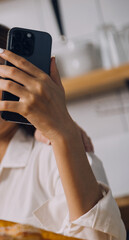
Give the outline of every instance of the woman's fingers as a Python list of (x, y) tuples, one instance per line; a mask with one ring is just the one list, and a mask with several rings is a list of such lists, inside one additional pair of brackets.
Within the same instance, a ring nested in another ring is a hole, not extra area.
[(86, 152), (94, 152), (94, 148), (92, 142), (90, 138), (82, 128), (75, 122), (75, 123), (79, 129), (81, 133), (82, 139), (85, 149)]
[[(2, 65), (0, 67), (0, 76), (4, 78), (8, 78), (20, 83), (24, 85), (24, 86), (28, 86), (28, 88), (30, 88), (32, 84), (32, 81), (35, 82), (34, 87), (35, 88), (37, 80), (35, 79), (39, 78), (39, 80), (48, 80), (48, 75), (41, 70), (25, 59), (7, 50), (4, 50), (4, 52), (0, 54), (0, 58), (1, 57), (14, 65), (14, 67), (10, 66)], [(59, 74), (55, 61), (55, 57), (52, 57), (51, 61), (50, 70), (50, 74), (51, 80), (52, 80), (64, 90)]]
[(44, 72), (28, 61), (24, 58), (20, 56), (15, 54), (8, 50), (4, 50), (3, 53), (0, 53), (0, 57), (7, 61), (11, 63), (15, 66), (32, 76), (36, 77), (40, 77), (42, 74), (46, 74)]
[(85, 131), (82, 129), (80, 129), (83, 142), (86, 152), (94, 152), (94, 148), (91, 140), (87, 135)]
[(30, 87), (34, 78), (33, 78), (24, 72), (14, 67), (7, 66), (5, 65), (1, 65), (0, 68), (0, 76), (4, 78), (8, 78), (20, 83), (26, 86)]
[(0, 88), (2, 91), (6, 91), (11, 93), (15, 95), (20, 98), (21, 97), (23, 98), (28, 96), (28, 90), (24, 87), (18, 84), (13, 81), (10, 80), (0, 79)]
[(15, 101), (17, 102), (11, 101), (0, 101), (0, 111), (7, 111), (16, 112), (20, 114), (22, 113), (23, 107), (22, 103)]
[(34, 135), (36, 140), (40, 142), (42, 142), (48, 145), (51, 145), (51, 143), (49, 139), (43, 136), (41, 132), (40, 131), (36, 129), (35, 134)]

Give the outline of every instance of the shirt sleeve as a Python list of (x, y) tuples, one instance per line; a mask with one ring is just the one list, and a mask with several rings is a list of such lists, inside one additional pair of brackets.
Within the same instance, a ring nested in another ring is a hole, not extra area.
[[(67, 203), (59, 175), (56, 171), (56, 174), (58, 179), (56, 182), (56, 187), (55, 194), (39, 208), (34, 211), (33, 213), (40, 223), (45, 230), (51, 231), (73, 237), (90, 240), (126, 240), (126, 233), (124, 225), (121, 219), (120, 213), (117, 205), (112, 195), (111, 191), (107, 185), (107, 181), (105, 173), (99, 174), (100, 169), (103, 170), (101, 163), (94, 154), (89, 155), (95, 163), (94, 168), (94, 173), (101, 187), (105, 193), (102, 199), (89, 211), (77, 219), (73, 221), (69, 221), (69, 213)], [(102, 183), (106, 180), (106, 184)], [(93, 164), (89, 163), (93, 166)]]
[(98, 181), (99, 181), (107, 185), (107, 186), (109, 185), (105, 171), (103, 165), (102, 161), (92, 152), (91, 153), (87, 153), (87, 156), (93, 172), (97, 180)]

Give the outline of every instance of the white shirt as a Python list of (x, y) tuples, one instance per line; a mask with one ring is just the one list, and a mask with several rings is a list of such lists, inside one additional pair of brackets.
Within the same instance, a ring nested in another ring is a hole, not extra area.
[(23, 130), (19, 129), (14, 136), (9, 144), (6, 152), (0, 166), (0, 219), (33, 225), (43, 229), (66, 235), (89, 240), (113, 240), (117, 239), (122, 240), (126, 239), (125, 229), (116, 203), (112, 196), (111, 192), (106, 185), (102, 184), (102, 182), (108, 183), (107, 182), (101, 161), (92, 153), (89, 160), (95, 175), (101, 185), (107, 192), (103, 198), (88, 212), (74, 221), (70, 222), (68, 208), (56, 163), (56, 161), (52, 149), (52, 147), (42, 143), (37, 142), (34, 138), (27, 135)]

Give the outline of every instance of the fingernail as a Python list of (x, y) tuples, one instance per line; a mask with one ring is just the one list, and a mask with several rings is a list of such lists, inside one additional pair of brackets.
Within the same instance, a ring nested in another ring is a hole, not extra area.
[(4, 49), (0, 48), (0, 53), (1, 55), (4, 51)]
[(52, 55), (52, 59), (53, 57), (57, 66), (57, 60), (56, 55)]

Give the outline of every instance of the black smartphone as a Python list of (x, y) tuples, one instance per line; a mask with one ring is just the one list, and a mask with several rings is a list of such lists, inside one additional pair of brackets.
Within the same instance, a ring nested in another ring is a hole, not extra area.
[[(16, 27), (11, 29), (8, 33), (7, 42), (7, 49), (23, 57), (42, 70), (49, 75), (50, 71), (50, 66), (51, 52), (52, 38), (50, 34), (46, 32), (43, 32), (29, 29), (19, 28)], [(5, 120), (22, 124), (27, 124), (31, 125), (31, 123), (25, 118), (19, 114), (17, 113), (6, 111), (2, 111), (1, 113), (1, 117)], [(8, 92), (4, 91), (2, 93), (2, 100), (15, 101), (19, 101), (18, 97)], [(5, 64), (9, 66), (13, 66), (10, 62), (6, 61)]]

